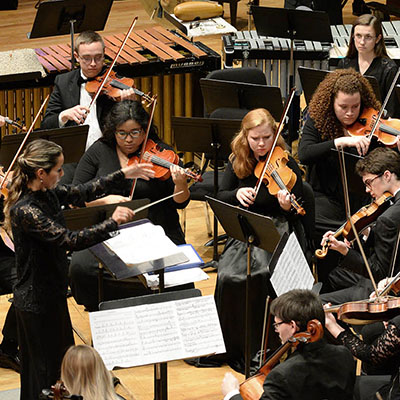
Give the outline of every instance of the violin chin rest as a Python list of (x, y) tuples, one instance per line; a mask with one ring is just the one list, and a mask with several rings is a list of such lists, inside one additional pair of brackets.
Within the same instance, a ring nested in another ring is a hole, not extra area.
[(205, 19), (217, 17), (221, 16), (223, 13), (223, 6), (219, 4), (214, 2), (204, 1), (187, 1), (179, 4), (174, 8), (174, 12), (175, 16), (183, 21), (192, 21), (200, 19)]

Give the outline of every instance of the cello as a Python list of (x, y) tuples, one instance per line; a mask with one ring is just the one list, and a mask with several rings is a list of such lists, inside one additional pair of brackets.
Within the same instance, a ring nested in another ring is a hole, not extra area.
[(250, 377), (240, 384), (239, 390), (241, 395), (244, 400), (259, 400), (263, 393), (263, 384), (267, 376), (272, 369), (279, 361), (284, 354), (291, 348), (295, 348), (301, 343), (315, 342), (319, 340), (323, 337), (323, 327), (319, 320), (314, 319), (307, 322), (307, 331), (297, 333), (287, 340), (288, 341), (280, 346), (276, 351), (253, 376)]

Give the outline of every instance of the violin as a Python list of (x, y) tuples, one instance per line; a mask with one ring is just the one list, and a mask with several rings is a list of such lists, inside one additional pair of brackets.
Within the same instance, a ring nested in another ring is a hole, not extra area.
[[(390, 201), (393, 197), (390, 192), (385, 192), (382, 196), (366, 206), (364, 206), (351, 217), (351, 222), (347, 221), (332, 235), (336, 238), (341, 235), (349, 241), (351, 241), (355, 239), (354, 233), (352, 229), (352, 222), (358, 233), (373, 223), (390, 205)], [(314, 252), (316, 256), (321, 259), (325, 257), (329, 249), (329, 241), (326, 241), (322, 247), (322, 249), (318, 249)]]
[(300, 332), (291, 337), (288, 341), (279, 347), (275, 352), (256, 373), (256, 374), (242, 382), (239, 389), (241, 395), (244, 400), (259, 400), (263, 393), (263, 384), (266, 377), (272, 369), (279, 361), (282, 356), (290, 349), (288, 348), (296, 347), (301, 343), (315, 342), (319, 340), (323, 337), (323, 329), (322, 324), (317, 320), (315, 319), (308, 322), (306, 332)]
[(79, 395), (70, 395), (64, 385), (62, 381), (58, 380), (56, 384), (51, 387), (51, 389), (43, 389), (41, 395), (40, 394), (40, 399), (50, 399), (59, 400), (68, 399), (79, 400), (83, 400), (83, 397)]
[(397, 138), (400, 134), (400, 119), (379, 120), (377, 123), (377, 129), (373, 129), (378, 117), (378, 111), (372, 108), (367, 108), (362, 113), (354, 124), (347, 129), (348, 133), (352, 136), (365, 136), (370, 139), (373, 135), (377, 140), (387, 146), (392, 147), (396, 146)]
[(23, 132), (26, 132), (27, 130), (26, 126), (21, 124), (18, 122), (14, 120), (9, 119), (8, 117), (4, 117), (4, 121), (5, 123), (15, 127), (19, 129)]
[(154, 97), (151, 97), (143, 92), (139, 90), (134, 87), (134, 79), (130, 78), (121, 77), (117, 77), (117, 75), (113, 70), (108, 74), (104, 73), (87, 82), (85, 87), (88, 92), (93, 98), (101, 86), (100, 94), (106, 95), (113, 100), (117, 102), (121, 101), (121, 94), (120, 90), (127, 89), (133, 89), (134, 93), (142, 98), (146, 102), (150, 105), (154, 102)]
[[(256, 166), (254, 172), (255, 175), (258, 179), (264, 171), (262, 179), (266, 185), (270, 194), (276, 196), (279, 190), (285, 190), (290, 192), (296, 183), (297, 176), (293, 170), (286, 165), (289, 160), (287, 153), (280, 147), (276, 145), (269, 159), (269, 163), (265, 169), (265, 165), (266, 161), (260, 161)], [(291, 204), (298, 214), (305, 215), (305, 209), (296, 201), (292, 195), (290, 195)]]
[[(172, 150), (166, 149), (162, 149), (161, 146), (149, 138), (144, 149), (144, 153), (142, 159), (152, 163), (155, 174), (154, 178), (162, 180), (165, 180), (169, 178), (171, 174), (170, 171), (170, 166), (174, 165), (178, 165), (179, 160), (179, 156)], [(202, 181), (201, 175), (195, 173), (187, 169), (179, 167), (189, 177), (197, 181)], [(132, 156), (128, 162), (128, 166), (135, 162), (139, 162), (140, 159), (139, 156)]]

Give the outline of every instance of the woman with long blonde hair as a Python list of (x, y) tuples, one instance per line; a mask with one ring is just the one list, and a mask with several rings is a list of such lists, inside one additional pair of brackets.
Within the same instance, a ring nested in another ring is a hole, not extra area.
[[(268, 157), (270, 151), (275, 138), (277, 128), (275, 120), (266, 109), (255, 109), (246, 114), (242, 121), (241, 128), (231, 143), (232, 152), (221, 182), (217, 197), (221, 200), (230, 204), (243, 206), (250, 211), (272, 218), (276, 227), (281, 233), (295, 231), (302, 242), (305, 240), (299, 216), (291, 208), (289, 193), (284, 190), (279, 191), (276, 197), (270, 194), (266, 185), (262, 184), (257, 197), (254, 188), (258, 179), (254, 174), (254, 169), (258, 162)], [(231, 238), (227, 243), (219, 261), (217, 285), (215, 295), (219, 315), (227, 352), (223, 357), (223, 361), (228, 362), (235, 370), (244, 371), (244, 335), (245, 317), (244, 304), (246, 280), (246, 244)], [(252, 324), (251, 351), (253, 358), (260, 347), (263, 318), (263, 308), (259, 305), (264, 304), (268, 291), (268, 263), (272, 255), (261, 249), (253, 247), (252, 251), (251, 270), (252, 278), (251, 282), (252, 286), (251, 291)], [(296, 182), (291, 193), (298, 199), (302, 196), (302, 180), (300, 170), (293, 158), (288, 155), (288, 161), (287, 166), (296, 174)], [(285, 143), (281, 136), (277, 141), (280, 148), (285, 149)]]
[(72, 395), (78, 395), (82, 396), (84, 400), (119, 400), (120, 398), (115, 392), (111, 375), (98, 352), (92, 347), (85, 345), (77, 345), (69, 348), (63, 359), (61, 367), (61, 379), (69, 393)]
[(117, 230), (119, 224), (130, 221), (133, 217), (133, 211), (125, 207), (117, 207), (111, 217), (96, 225), (76, 231), (70, 231), (66, 226), (62, 211), (62, 206), (77, 205), (112, 192), (116, 186), (123, 185), (128, 178), (139, 178), (148, 179), (154, 175), (150, 164), (133, 165), (84, 185), (72, 186), (57, 184), (63, 175), (62, 167), (64, 159), (61, 146), (41, 139), (30, 142), (17, 160), (4, 210), (6, 229), (11, 230), (14, 241), (17, 273), (17, 279), (14, 289), (14, 304), (17, 318), (19, 351), (21, 362), (21, 400), (37, 399), (43, 388), (48, 388), (58, 379), (62, 358), (67, 348), (74, 343), (70, 318), (66, 298), (68, 283), (68, 263), (66, 251), (86, 248), (110, 238), (110, 232)]

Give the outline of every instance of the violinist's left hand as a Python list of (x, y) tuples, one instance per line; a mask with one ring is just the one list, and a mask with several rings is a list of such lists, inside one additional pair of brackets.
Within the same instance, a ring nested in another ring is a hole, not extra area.
[(398, 151), (400, 152), (400, 136), (397, 136), (396, 139), (396, 143)]
[(328, 245), (330, 249), (337, 251), (344, 256), (347, 255), (350, 246), (349, 246), (348, 242), (340, 241), (335, 238), (334, 233), (335, 232), (329, 231), (324, 234), (322, 240), (321, 239), (321, 244), (323, 247), (328, 240), (329, 244)]
[(5, 117), (0, 115), (0, 127), (4, 126), (5, 124)]
[(187, 181), (187, 177), (183, 169), (177, 165), (170, 166), (171, 177), (175, 185), (174, 193), (182, 192), (182, 193), (173, 197), (174, 201), (177, 203), (183, 203), (189, 198), (190, 194), (188, 187)]
[(122, 89), (121, 92), (121, 101), (127, 100), (131, 100), (133, 101), (137, 100), (137, 97), (135, 93), (134, 92), (133, 88), (129, 88), (131, 89)]
[[(325, 312), (325, 326), (326, 328), (332, 335), (335, 339), (344, 330), (337, 322), (335, 317), (334, 316), (331, 312)], [(331, 303), (329, 303), (324, 305), (324, 309), (325, 309), (331, 306)]]
[(237, 379), (232, 373), (228, 372), (224, 376), (221, 388), (223, 396), (225, 397), (228, 393), (234, 390), (239, 390), (239, 383)]
[(291, 194), (286, 190), (279, 190), (277, 194), (277, 198), (281, 208), (286, 211), (289, 211), (291, 207), (291, 203), (290, 198)]

